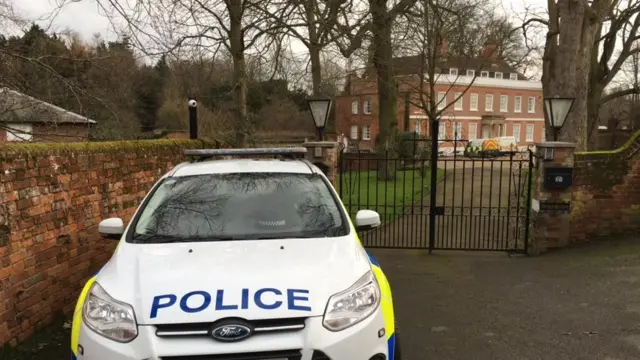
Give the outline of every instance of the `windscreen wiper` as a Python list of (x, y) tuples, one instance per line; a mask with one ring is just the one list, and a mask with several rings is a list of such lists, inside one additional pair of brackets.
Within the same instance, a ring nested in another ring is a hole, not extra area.
[(229, 236), (219, 236), (197, 237), (181, 237), (169, 235), (138, 235), (133, 238), (136, 242), (149, 243), (170, 243), (193, 242), (220, 241), (238, 240), (242, 240), (244, 238)]

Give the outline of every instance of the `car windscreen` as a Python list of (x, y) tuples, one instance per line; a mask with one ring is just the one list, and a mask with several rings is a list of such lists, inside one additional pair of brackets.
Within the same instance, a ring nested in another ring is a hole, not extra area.
[(152, 243), (165, 242), (247, 240), (345, 236), (350, 230), (345, 222), (342, 211), (323, 178), (316, 174), (264, 173), (235, 173), (231, 174), (215, 174), (167, 178), (157, 187), (141, 211), (134, 228), (131, 240), (135, 242)]

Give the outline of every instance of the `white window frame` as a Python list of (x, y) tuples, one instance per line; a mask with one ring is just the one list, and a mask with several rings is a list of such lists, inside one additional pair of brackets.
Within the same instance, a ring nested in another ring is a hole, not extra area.
[(485, 97), (485, 111), (493, 111), (494, 104), (493, 103), (494, 97), (493, 99), (493, 94), (486, 94)]
[(462, 139), (462, 123), (458, 122), (456, 122), (454, 128), (453, 138), (456, 139)]
[(510, 80), (518, 80), (518, 74), (516, 73), (510, 73)]
[(466, 75), (472, 77), (476, 76), (475, 75), (475, 70), (466, 70)]
[(515, 96), (514, 101), (514, 112), (519, 113), (523, 112), (522, 111), (522, 96)]
[(449, 70), (449, 74), (455, 76), (459, 75), (458, 74), (458, 69), (456, 68), (452, 68)]
[(418, 134), (421, 134), (421, 120), (415, 120), (414, 125), (414, 132)]
[(364, 125), (362, 131), (362, 139), (365, 140), (370, 140), (371, 138), (371, 125)]
[(454, 110), (459, 111), (463, 111), (464, 107), (464, 100), (463, 102), (464, 96), (461, 94), (463, 93), (455, 93), (454, 95), (457, 100), (454, 105)]
[(372, 102), (370, 99), (366, 99), (363, 104), (363, 113), (367, 115), (370, 115), (372, 112)]
[(494, 78), (499, 79), (503, 79), (503, 73), (501, 72), (495, 72), (494, 74)]
[(351, 111), (352, 111), (352, 115), (357, 115), (359, 112), (359, 100), (353, 100), (351, 106), (352, 106)]
[(489, 76), (489, 71), (481, 71), (481, 78), (488, 78)]
[(21, 123), (19, 124), (16, 123), (12, 124), (7, 124), (5, 125), (7, 129), (5, 130), (6, 134), (6, 140), (12, 142), (31, 141), (33, 138), (33, 128), (31, 124), (25, 123), (27, 124)]
[[(516, 144), (519, 144), (521, 141), (521, 125), (519, 124), (513, 124), (512, 130), (513, 136), (516, 140)], [(517, 132), (517, 136), (516, 133)], [(516, 130), (517, 128), (517, 131)]]
[(529, 142), (533, 142), (534, 140), (534, 124), (527, 124), (526, 131), (526, 141)]
[(445, 138), (445, 134), (446, 128), (444, 123), (440, 123), (439, 125), (439, 129), (438, 140), (444, 140)]
[(444, 109), (446, 107), (447, 101), (446, 96), (446, 92), (438, 92), (437, 95), (437, 109), (440, 110)]
[(470, 123), (469, 126), (469, 140), (473, 140), (477, 139), (478, 124), (476, 123)]
[(470, 96), (470, 111), (478, 111), (479, 97), (480, 96), (476, 93), (472, 93)]
[[(358, 126), (356, 125), (352, 125), (350, 131), (350, 138), (353, 140), (358, 140), (358, 135), (359, 131), (358, 130)], [(355, 131), (355, 135), (354, 133)]]
[[(501, 95), (500, 98), (500, 112), (508, 112), (508, 95)], [(503, 102), (504, 99), (504, 104)]]
[(535, 113), (536, 98), (534, 97), (528, 97), (528, 106), (527, 104), (528, 109), (528, 113)]

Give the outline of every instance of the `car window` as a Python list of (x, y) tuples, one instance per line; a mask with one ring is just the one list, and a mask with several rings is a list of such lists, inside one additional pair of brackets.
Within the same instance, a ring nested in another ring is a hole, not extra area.
[(142, 210), (134, 228), (132, 238), (134, 242), (211, 241), (318, 237), (347, 235), (349, 231), (339, 206), (324, 180), (315, 174), (249, 173), (220, 174), (167, 178), (158, 187)]

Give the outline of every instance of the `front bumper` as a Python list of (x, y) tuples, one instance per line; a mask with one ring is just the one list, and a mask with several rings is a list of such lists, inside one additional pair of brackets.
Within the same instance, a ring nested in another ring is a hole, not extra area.
[[(79, 349), (76, 353), (78, 360), (194, 360), (222, 359), (218, 354), (242, 354), (275, 352), (289, 350), (299, 351), (300, 356), (288, 358), (298, 360), (371, 360), (376, 355), (385, 355), (381, 359), (392, 359), (389, 354), (389, 349), (393, 349), (394, 334), (385, 334), (380, 337), (381, 331), (385, 329), (382, 311), (378, 310), (375, 314), (355, 326), (339, 332), (330, 332), (322, 326), (322, 317), (307, 318), (304, 329), (292, 332), (257, 334), (245, 340), (232, 343), (221, 343), (208, 336), (173, 338), (162, 338), (155, 335), (155, 325), (139, 326), (139, 334), (132, 342), (124, 344), (112, 341), (101, 336), (92, 331), (83, 323), (80, 330)], [(264, 356), (255, 356), (256, 360), (269, 359)], [(322, 352), (326, 357), (318, 357)]]

